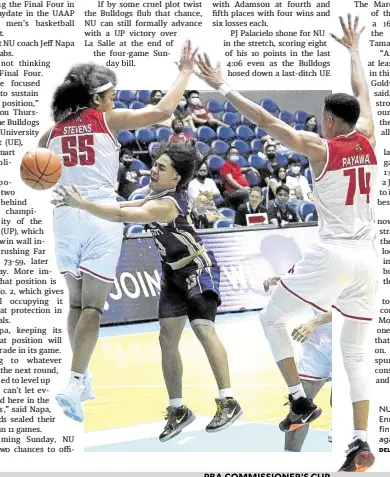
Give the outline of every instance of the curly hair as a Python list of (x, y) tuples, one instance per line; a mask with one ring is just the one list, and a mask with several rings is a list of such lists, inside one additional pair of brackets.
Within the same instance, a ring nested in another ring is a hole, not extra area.
[(360, 106), (359, 102), (356, 97), (347, 94), (341, 93), (337, 93), (335, 94), (331, 94), (326, 97), (324, 103), (324, 110), (329, 112), (349, 125), (353, 127), (357, 122), (359, 118), (360, 114)]

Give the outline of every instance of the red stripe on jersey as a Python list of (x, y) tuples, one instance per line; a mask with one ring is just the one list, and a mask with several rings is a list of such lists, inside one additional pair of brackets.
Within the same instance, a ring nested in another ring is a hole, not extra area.
[(372, 318), (363, 317), (359, 317), (351, 315), (349, 315), (341, 311), (337, 306), (333, 305), (332, 304), (332, 308), (336, 309), (336, 310), (344, 316), (348, 318), (354, 319), (362, 321), (372, 321)]
[(328, 311), (307, 300), (302, 297), (296, 293), (286, 286), (282, 279), (281, 278), (280, 282), (283, 287), (290, 293), (302, 301), (321, 311), (326, 312)]
[(355, 131), (347, 136), (338, 136), (332, 139), (326, 140), (328, 151), (328, 158), (324, 169), (320, 175), (316, 180), (316, 182), (323, 178), (326, 172), (334, 171), (367, 165), (377, 165), (377, 161), (374, 150), (367, 138)]

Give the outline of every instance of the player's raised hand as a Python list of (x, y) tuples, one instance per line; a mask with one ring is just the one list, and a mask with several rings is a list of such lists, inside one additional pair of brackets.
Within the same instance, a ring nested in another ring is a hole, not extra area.
[(191, 74), (194, 68), (196, 56), (198, 52), (198, 48), (192, 49), (191, 40), (186, 40), (182, 47), (180, 62), (176, 63), (178, 67), (181, 72), (185, 72)]
[(221, 70), (220, 64), (221, 63), (217, 62), (216, 67), (213, 67), (207, 54), (205, 53), (202, 59), (202, 55), (198, 55), (198, 59), (196, 63), (199, 69), (199, 73), (197, 73), (197, 76), (204, 80), (208, 85), (217, 90), (223, 83), (222, 75)]
[(82, 206), (85, 201), (82, 197), (79, 190), (76, 186), (72, 185), (72, 190), (61, 185), (58, 185), (56, 191), (58, 197), (54, 199), (50, 202), (58, 207), (62, 206), (66, 206), (76, 208), (82, 208)]
[(353, 24), (351, 14), (348, 14), (347, 21), (348, 25), (346, 25), (343, 18), (339, 17), (340, 22), (343, 32), (343, 36), (339, 37), (332, 33), (331, 32), (331, 37), (344, 46), (349, 49), (353, 50), (357, 50), (359, 46), (359, 40), (361, 34), (365, 28), (364, 26), (359, 29), (358, 27), (359, 23), (359, 18), (357, 15), (355, 18)]

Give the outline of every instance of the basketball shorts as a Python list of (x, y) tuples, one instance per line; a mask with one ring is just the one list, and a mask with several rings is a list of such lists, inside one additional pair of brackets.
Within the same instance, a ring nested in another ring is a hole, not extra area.
[(272, 301), (284, 312), (289, 315), (295, 315), (307, 312), (309, 308), (314, 308), (321, 312), (328, 311), (332, 306), (348, 319), (366, 321), (371, 321), (374, 313), (374, 298), (378, 273), (378, 259), (377, 254), (371, 242), (357, 241), (340, 241), (324, 241), (311, 246), (288, 274), (281, 279), (272, 296)]
[(199, 267), (193, 262), (179, 270), (173, 270), (170, 266), (163, 263), (162, 267), (161, 288), (159, 306), (159, 319), (174, 317), (189, 316), (188, 303), (189, 299), (206, 293), (210, 296), (214, 295), (218, 306), (221, 304), (219, 288), (220, 282), (220, 269), (216, 261), (212, 252), (207, 251), (212, 263), (211, 267)]
[[(54, 216), (53, 221), (54, 227), (56, 258), (58, 267), (61, 274), (70, 274), (76, 278), (81, 278), (81, 273), (86, 273), (103, 281), (110, 282), (114, 281), (117, 264), (120, 256), (123, 236), (123, 224), (104, 220), (96, 217), (85, 211), (68, 207), (59, 207), (54, 209)], [(104, 201), (105, 205), (116, 205), (114, 201)]]
[(301, 353), (297, 365), (298, 372), (301, 379), (310, 380), (331, 380), (332, 372), (332, 331), (331, 323), (318, 327), (311, 335), (308, 340), (302, 344)]

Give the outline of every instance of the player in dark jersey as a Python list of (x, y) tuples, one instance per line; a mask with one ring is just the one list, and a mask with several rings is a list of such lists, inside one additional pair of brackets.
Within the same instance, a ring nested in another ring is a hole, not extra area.
[(193, 146), (183, 143), (164, 143), (156, 155), (156, 161), (151, 171), (150, 187), (152, 191), (144, 200), (121, 203), (121, 208), (98, 205), (84, 199), (74, 185), (72, 191), (61, 187), (56, 205), (63, 205), (85, 210), (98, 217), (114, 222), (125, 222), (149, 224), (156, 246), (160, 253), (162, 262), (161, 294), (159, 304), (160, 334), (163, 373), (170, 400), (167, 416), (167, 423), (159, 441), (165, 442), (175, 436), (195, 419), (195, 415), (184, 405), (182, 395), (182, 364), (178, 346), (182, 332), (188, 317), (193, 330), (204, 348), (218, 385), (219, 395), (216, 414), (206, 428), (209, 433), (225, 429), (241, 416), (242, 410), (232, 393), (226, 351), (215, 331), (214, 325), (217, 308), (220, 303), (219, 287), (220, 277), (220, 269), (212, 252), (206, 249), (192, 224), (189, 214), (189, 203), (187, 189), (189, 181), (193, 178), (197, 162), (196, 152)]

